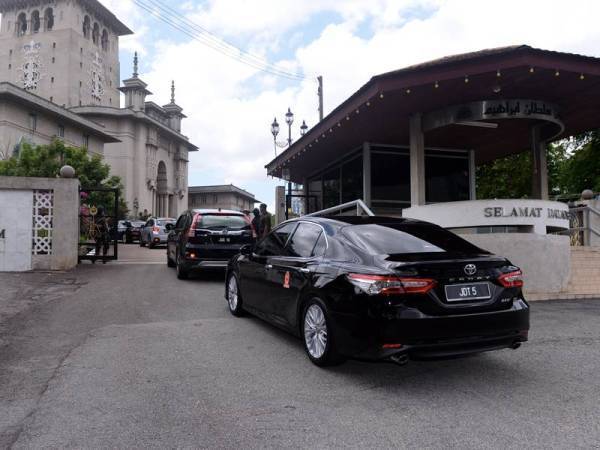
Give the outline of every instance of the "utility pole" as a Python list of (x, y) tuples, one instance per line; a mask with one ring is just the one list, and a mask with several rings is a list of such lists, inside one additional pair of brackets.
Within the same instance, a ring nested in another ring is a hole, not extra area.
[(323, 79), (322, 75), (317, 77), (318, 83), (318, 88), (319, 108), (319, 121), (323, 121)]

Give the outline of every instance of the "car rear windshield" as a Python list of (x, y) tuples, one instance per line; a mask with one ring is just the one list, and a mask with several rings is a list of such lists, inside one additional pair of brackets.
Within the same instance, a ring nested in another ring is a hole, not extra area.
[(250, 225), (246, 220), (244, 216), (240, 215), (212, 214), (201, 214), (195, 228), (210, 229), (222, 229), (235, 230), (250, 229)]
[(388, 255), (399, 254), (428, 253), (439, 253), (480, 254), (486, 252), (454, 234), (437, 226), (424, 224), (367, 224), (350, 226), (343, 228), (342, 232), (352, 243), (372, 254), (384, 254)]
[(157, 226), (164, 226), (169, 223), (173, 224), (176, 222), (172, 220), (157, 219), (156, 222)]

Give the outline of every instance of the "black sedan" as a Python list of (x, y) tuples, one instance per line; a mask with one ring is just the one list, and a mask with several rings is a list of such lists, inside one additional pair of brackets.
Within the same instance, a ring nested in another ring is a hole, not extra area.
[(305, 217), (282, 223), (255, 246), (247, 245), (228, 264), (225, 294), (231, 313), (237, 317), (247, 311), (302, 338), (308, 356), (313, 363), (321, 366), (339, 363), (348, 358), (371, 360), (386, 360), (402, 364), (411, 359), (430, 359), (458, 356), (505, 348), (517, 348), (528, 339), (529, 307), (522, 294), (522, 272), (505, 258), (496, 256), (433, 224), (407, 219), (380, 217)]

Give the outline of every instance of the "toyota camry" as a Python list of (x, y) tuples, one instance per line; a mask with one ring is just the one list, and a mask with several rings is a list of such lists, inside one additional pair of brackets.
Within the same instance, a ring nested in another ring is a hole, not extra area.
[(336, 364), (350, 358), (370, 360), (386, 360), (402, 364), (411, 359), (429, 359), (453, 357), (506, 348), (516, 349), (528, 339), (529, 307), (522, 294), (523, 280), (521, 270), (506, 259), (483, 250), (439, 226), (417, 220), (382, 217), (336, 217), (304, 217), (284, 222), (255, 245), (247, 245), (229, 262), (226, 276), (225, 295), (231, 313), (236, 317), (248, 312), (300, 337), (310, 360), (320, 366)]

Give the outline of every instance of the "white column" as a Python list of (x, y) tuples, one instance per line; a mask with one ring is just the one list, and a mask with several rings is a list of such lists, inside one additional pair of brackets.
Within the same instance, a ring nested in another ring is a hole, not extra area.
[(419, 112), (410, 116), (409, 122), (410, 144), (410, 177), (411, 199), (411, 206), (425, 205), (426, 201), (425, 176), (425, 158), (424, 135), (421, 120), (422, 116)]
[(366, 142), (363, 145), (363, 153), (362, 151), (363, 159), (363, 200), (367, 206), (371, 207), (371, 152), (370, 143)]
[(476, 172), (475, 155), (475, 151), (471, 149), (468, 153), (469, 157), (469, 200), (476, 200)]
[(548, 187), (547, 161), (546, 154), (546, 142), (541, 140), (540, 135), (540, 127), (535, 125), (532, 129), (532, 139), (531, 143), (533, 176), (532, 177), (532, 198), (547, 200), (549, 196)]

